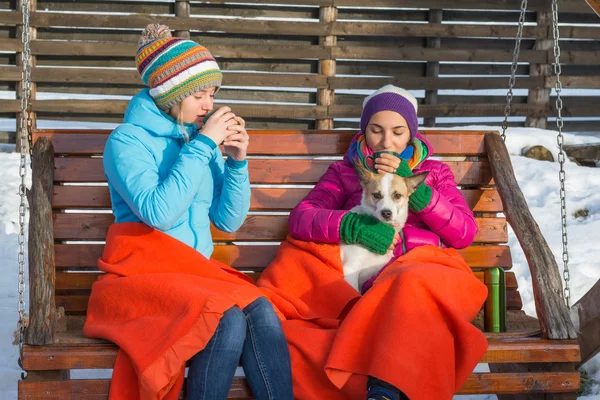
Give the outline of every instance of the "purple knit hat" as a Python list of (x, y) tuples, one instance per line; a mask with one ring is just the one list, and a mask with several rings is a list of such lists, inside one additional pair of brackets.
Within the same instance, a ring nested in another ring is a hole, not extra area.
[(361, 132), (366, 132), (366, 128), (372, 116), (376, 113), (382, 111), (394, 111), (406, 119), (411, 135), (413, 139), (418, 130), (418, 119), (417, 114), (418, 104), (416, 98), (406, 90), (390, 84), (379, 89), (365, 99), (363, 103), (363, 108), (360, 123)]

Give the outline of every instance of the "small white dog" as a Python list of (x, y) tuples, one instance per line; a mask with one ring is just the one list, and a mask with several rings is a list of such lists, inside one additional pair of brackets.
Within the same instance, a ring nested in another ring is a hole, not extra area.
[[(351, 209), (351, 212), (370, 215), (385, 223), (392, 225), (397, 233), (402, 229), (408, 216), (408, 198), (425, 179), (429, 172), (417, 174), (407, 178), (401, 177), (395, 174), (372, 172), (363, 166), (355, 166), (363, 190), (361, 204)], [(340, 243), (341, 260), (343, 264), (344, 278), (353, 288), (360, 292), (363, 284), (389, 262), (393, 256), (393, 252), (389, 251), (384, 255), (375, 254), (358, 244), (348, 244)]]

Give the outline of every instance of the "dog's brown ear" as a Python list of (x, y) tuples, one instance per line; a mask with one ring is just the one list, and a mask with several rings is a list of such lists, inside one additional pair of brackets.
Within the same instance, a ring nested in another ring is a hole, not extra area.
[(354, 169), (359, 179), (360, 183), (363, 187), (370, 181), (373, 179), (374, 173), (364, 166), (364, 164), (358, 160), (356, 160), (353, 164)]
[(419, 173), (414, 175), (410, 177), (405, 178), (408, 189), (408, 193), (409, 195), (413, 193), (420, 184), (424, 182), (426, 178), (429, 173), (429, 171), (424, 171), (426, 172)]

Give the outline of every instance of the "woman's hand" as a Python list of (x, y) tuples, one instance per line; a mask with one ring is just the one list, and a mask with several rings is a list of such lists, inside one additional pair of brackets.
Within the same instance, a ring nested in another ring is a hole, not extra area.
[(249, 143), (249, 136), (245, 128), (245, 122), (241, 117), (235, 116), (234, 119), (236, 123), (227, 127), (229, 134), (225, 139), (223, 143), (226, 154), (230, 157), (237, 161), (241, 161), (245, 160)]
[(383, 172), (391, 173), (395, 173), (401, 163), (401, 159), (391, 154), (385, 153), (381, 153), (379, 157), (374, 160), (375, 164), (374, 166), (378, 173)]
[(393, 252), (398, 243), (399, 239), (399, 234), (397, 231), (394, 236), (393, 242), (392, 243), (388, 250), (388, 252)]
[(204, 135), (214, 141), (217, 146), (221, 145), (227, 137), (232, 133), (228, 128), (237, 124), (238, 124), (237, 117), (231, 111), (230, 107), (221, 107), (210, 116), (200, 132), (200, 134)]

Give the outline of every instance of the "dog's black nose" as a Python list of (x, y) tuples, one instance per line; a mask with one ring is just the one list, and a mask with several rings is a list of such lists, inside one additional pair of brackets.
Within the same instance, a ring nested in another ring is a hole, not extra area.
[(384, 219), (389, 220), (392, 216), (392, 211), (387, 209), (385, 209), (381, 211), (381, 214)]

